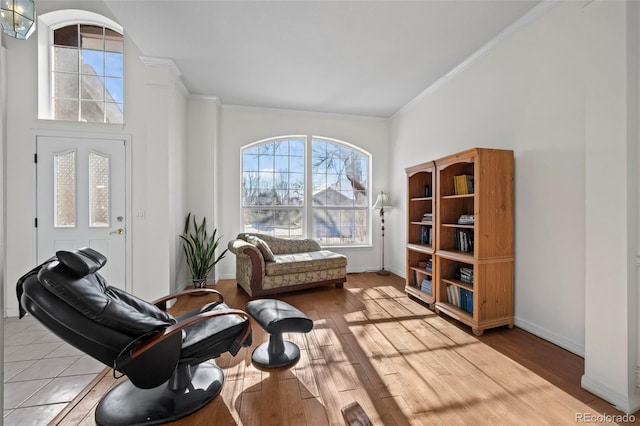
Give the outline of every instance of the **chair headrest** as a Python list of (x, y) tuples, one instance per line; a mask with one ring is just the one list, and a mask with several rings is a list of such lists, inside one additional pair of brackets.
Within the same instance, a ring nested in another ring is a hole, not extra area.
[(86, 247), (71, 251), (61, 250), (56, 252), (56, 256), (58, 260), (73, 272), (77, 277), (83, 277), (96, 272), (105, 265), (107, 260), (105, 256), (90, 248)]

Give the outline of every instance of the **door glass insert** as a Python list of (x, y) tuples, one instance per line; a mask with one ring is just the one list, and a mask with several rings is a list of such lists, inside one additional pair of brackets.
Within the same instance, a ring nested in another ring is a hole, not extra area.
[(74, 227), (76, 224), (76, 151), (73, 150), (55, 154), (53, 158), (54, 162), (54, 227)]
[(109, 156), (92, 151), (89, 155), (89, 205), (90, 227), (110, 227), (110, 161)]

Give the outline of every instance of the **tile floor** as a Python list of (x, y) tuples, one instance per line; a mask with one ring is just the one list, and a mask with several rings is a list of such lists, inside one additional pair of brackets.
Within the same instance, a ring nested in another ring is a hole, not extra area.
[(50, 332), (31, 316), (28, 315), (22, 319), (14, 318), (4, 318), (4, 417), (3, 422), (5, 426), (24, 425), (46, 425), (82, 390), (104, 369), (104, 365), (64, 342)]

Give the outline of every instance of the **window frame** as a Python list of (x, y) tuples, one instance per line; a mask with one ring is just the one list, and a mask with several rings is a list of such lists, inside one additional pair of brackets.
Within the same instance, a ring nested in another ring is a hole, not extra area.
[[(53, 98), (51, 94), (53, 70), (53, 30), (70, 25), (88, 25), (104, 27), (123, 35), (123, 43), (126, 44), (123, 27), (114, 21), (97, 13), (74, 9), (64, 9), (42, 14), (37, 17), (38, 33), (38, 119), (78, 123), (84, 122), (79, 120), (55, 120), (54, 113)], [(115, 126), (124, 126), (125, 119), (123, 110), (123, 119), (121, 123), (96, 122), (89, 122), (87, 124)], [(123, 99), (122, 104), (126, 107), (126, 95), (124, 91), (126, 76), (123, 68)], [(123, 63), (127, 60), (123, 52)], [(123, 51), (127, 49), (125, 45)]]
[[(372, 227), (373, 217), (371, 210), (373, 185), (372, 187), (372, 154), (348, 142), (341, 140), (324, 136), (307, 134), (294, 134), (267, 138), (240, 147), (240, 201), (240, 229), (245, 233), (245, 210), (259, 210), (262, 206), (245, 206), (243, 181), (244, 177), (244, 155), (245, 151), (264, 144), (293, 139), (302, 139), (304, 143), (304, 195), (302, 207), (302, 217), (301, 236), (296, 234), (292, 237), (309, 238), (314, 238), (313, 219), (314, 211), (341, 210), (362, 210), (366, 215), (365, 221), (367, 236), (364, 242), (337, 244), (326, 244), (319, 240), (320, 245), (325, 248), (343, 248), (372, 247), (373, 231)], [(314, 141), (320, 141), (342, 146), (365, 157), (367, 164), (366, 178), (367, 184), (366, 205), (362, 207), (340, 206), (325, 207), (320, 205), (316, 210), (313, 205), (313, 167), (312, 162)], [(266, 206), (272, 210), (291, 210), (300, 207), (295, 205)]]

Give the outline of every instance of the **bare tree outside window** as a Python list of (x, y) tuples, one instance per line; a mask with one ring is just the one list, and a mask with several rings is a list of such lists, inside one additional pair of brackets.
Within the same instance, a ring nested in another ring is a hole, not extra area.
[[(269, 140), (242, 149), (242, 199), (244, 232), (257, 232), (288, 237), (300, 237), (309, 235), (324, 245), (347, 245), (367, 243), (369, 238), (368, 226), (369, 184), (369, 155), (339, 141), (317, 138), (294, 137)], [(312, 210), (312, 223), (305, 225), (305, 205)], [(305, 168), (305, 151), (311, 148), (311, 163), (309, 169)], [(312, 181), (310, 194), (304, 194), (307, 180)]]

